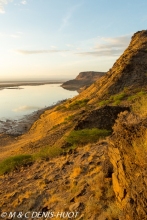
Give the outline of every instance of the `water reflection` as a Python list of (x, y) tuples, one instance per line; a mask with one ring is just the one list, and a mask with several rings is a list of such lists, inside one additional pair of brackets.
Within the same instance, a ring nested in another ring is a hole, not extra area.
[(18, 119), (23, 116), (31, 113), (34, 111), (56, 103), (61, 100), (68, 98), (71, 98), (79, 93), (75, 92), (77, 91), (72, 91), (64, 90), (61, 86), (60, 88), (60, 84), (46, 84), (48, 85), (26, 86), (21, 86), (22, 89), (6, 89), (0, 90), (0, 120), (11, 119)]

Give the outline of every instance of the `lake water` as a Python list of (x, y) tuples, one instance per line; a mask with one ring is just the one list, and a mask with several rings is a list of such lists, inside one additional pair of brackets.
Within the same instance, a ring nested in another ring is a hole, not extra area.
[(0, 120), (4, 120), (8, 119), (15, 120), (19, 119), (25, 115), (32, 113), (32, 112), (48, 106), (50, 106), (56, 103), (61, 100), (74, 97), (78, 94), (76, 91), (70, 91), (63, 89), (60, 85), (62, 84), (45, 84), (47, 85), (27, 86), (20, 86), (19, 89), (6, 89), (0, 90)]

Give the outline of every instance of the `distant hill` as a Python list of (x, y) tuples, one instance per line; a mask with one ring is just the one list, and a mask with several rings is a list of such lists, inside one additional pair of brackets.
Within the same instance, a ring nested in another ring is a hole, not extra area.
[(97, 80), (101, 78), (105, 73), (106, 72), (100, 72), (88, 71), (86, 72), (80, 72), (78, 76), (75, 79), (71, 80), (68, 81), (63, 83), (62, 86), (64, 89), (71, 90), (78, 90), (80, 92), (84, 89), (85, 89)]

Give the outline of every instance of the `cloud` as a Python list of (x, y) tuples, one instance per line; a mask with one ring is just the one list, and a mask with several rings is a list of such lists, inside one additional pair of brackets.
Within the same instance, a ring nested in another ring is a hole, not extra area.
[(67, 47), (69, 47), (73, 48), (75, 46), (71, 44), (66, 44)]
[(10, 37), (15, 38), (19, 38), (21, 36), (17, 34), (11, 34)]
[(9, 4), (7, 3), (14, 1), (12, 0), (0, 0), (0, 13), (5, 13), (4, 6), (4, 5)]
[(69, 50), (60, 50), (52, 49), (50, 50), (17, 50), (16, 52), (20, 53), (21, 54), (27, 55), (36, 54), (40, 54), (51, 53), (55, 53), (66, 52)]
[(20, 2), (22, 3), (20, 4), (26, 5), (28, 3), (26, 2), (28, 1), (24, 0)]
[(84, 56), (89, 56), (87, 55), (96, 56), (101, 56), (99, 57), (104, 56), (119, 56), (122, 52), (122, 50), (116, 49), (110, 49), (106, 50), (98, 50), (97, 52), (97, 50), (85, 52), (76, 53), (76, 54)]
[(84, 56), (89, 56), (87, 55), (96, 56), (120, 56), (125, 49), (128, 45), (130, 41), (131, 37), (131, 35), (124, 35), (126, 36), (122, 36), (111, 38), (99, 38), (99, 43), (95, 43), (95, 47), (94, 45), (91, 49), (92, 50), (80, 52), (76, 53), (76, 54)]
[(14, 38), (20, 38), (21, 37), (23, 33), (21, 32), (16, 32), (11, 34), (2, 32), (0, 33), (0, 37), (7, 38), (11, 38), (9, 37)]
[(130, 41), (131, 35), (127, 35), (125, 36), (121, 36), (113, 38), (102, 38), (102, 41), (105, 43), (101, 44), (97, 44), (95, 47), (95, 49), (101, 49), (116, 48), (124, 48), (128, 45)]
[(51, 48), (56, 49), (57, 47), (52, 45), (51, 47), (50, 45)]
[(20, 112), (30, 110), (37, 110), (40, 108), (36, 106), (21, 106), (19, 107), (12, 110), (12, 111), (16, 112)]

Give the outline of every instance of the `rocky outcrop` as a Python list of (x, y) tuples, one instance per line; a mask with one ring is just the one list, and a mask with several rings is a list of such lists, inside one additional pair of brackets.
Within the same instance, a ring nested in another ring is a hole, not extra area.
[(68, 81), (62, 84), (62, 86), (64, 89), (71, 90), (78, 90), (79, 92), (85, 89), (89, 86), (94, 82), (102, 77), (105, 73), (106, 72), (97, 72), (92, 71), (88, 72), (83, 72), (79, 73), (79, 74), (75, 79), (71, 80)]
[(147, 190), (146, 192), (147, 186), (147, 140), (146, 136), (147, 132), (147, 120), (142, 120), (142, 121), (132, 114), (127, 113), (129, 112), (121, 113), (119, 118), (114, 126), (114, 133), (110, 139), (109, 148), (109, 154), (112, 165), (113, 163), (113, 168), (114, 172), (112, 176), (113, 183), (113, 187), (117, 200), (122, 211), (122, 217), (120, 217), (120, 220), (140, 220), (147, 219)]
[(119, 113), (124, 111), (127, 110), (129, 111), (129, 107), (113, 106), (105, 106), (98, 109), (92, 110), (91, 112), (87, 113), (81, 118), (80, 119), (77, 123), (75, 127), (75, 130), (78, 130), (87, 128), (91, 129), (92, 128), (96, 128), (103, 129), (112, 130), (112, 126), (114, 125), (115, 121), (116, 120)]

